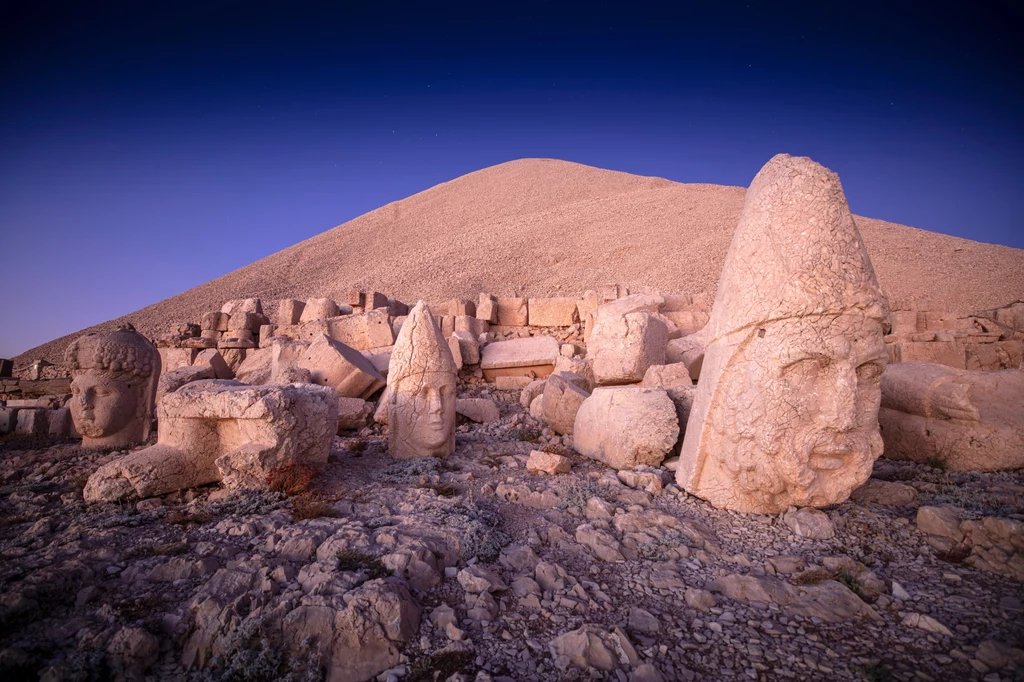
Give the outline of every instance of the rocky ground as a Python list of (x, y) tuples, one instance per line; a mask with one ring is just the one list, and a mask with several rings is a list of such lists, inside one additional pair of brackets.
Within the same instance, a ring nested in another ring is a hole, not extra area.
[[(125, 505), (85, 506), (81, 492), (88, 475), (121, 452), (87, 453), (74, 443), (7, 442), (0, 445), (0, 674), (3, 680), (322, 680), (585, 680), (1024, 680), (1024, 593), (1020, 582), (977, 566), (968, 551), (937, 551), (916, 525), (921, 505), (956, 505), (965, 517), (1024, 518), (1024, 474), (955, 474), (923, 466), (879, 460), (872, 483), (850, 501), (830, 509), (761, 517), (720, 511), (681, 491), (664, 468), (616, 473), (571, 452), (571, 440), (544, 430), (519, 402), (519, 395), (472, 382), (461, 395), (497, 400), (502, 420), (488, 425), (460, 423), (456, 455), (446, 460), (392, 461), (380, 426), (335, 439), (328, 471), (307, 485), (302, 472), (282, 472), (273, 492), (228, 495), (214, 486)], [(527, 472), (529, 452), (540, 448), (570, 457), (572, 472), (552, 476)]]

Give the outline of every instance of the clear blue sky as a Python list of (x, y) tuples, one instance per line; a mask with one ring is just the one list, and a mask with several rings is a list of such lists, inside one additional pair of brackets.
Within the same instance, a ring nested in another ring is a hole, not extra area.
[(44, 0), (0, 8), (0, 229), (4, 296), (0, 296), (0, 358), (171, 296), (389, 202), (474, 170), (519, 157), (551, 157), (685, 182), (746, 185), (764, 162), (778, 151), (810, 156), (839, 172), (854, 212), (975, 240), (1024, 247), (1019, 205), (1024, 179), (1024, 64), (1022, 15), (1013, 2), (777, 2), (615, 3), (421, 3), (420, 9), (384, 2), (314, 4), (301, 2), (54, 3)]

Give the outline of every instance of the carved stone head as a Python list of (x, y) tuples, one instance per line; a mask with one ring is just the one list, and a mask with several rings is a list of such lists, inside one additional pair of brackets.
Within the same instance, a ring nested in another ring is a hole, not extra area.
[(132, 329), (121, 329), (112, 332), (86, 334), (71, 343), (64, 356), (72, 375), (72, 399), (69, 406), (77, 431), (83, 435), (83, 446), (89, 448), (112, 448), (125, 447), (145, 441), (149, 436), (154, 410), (154, 404), (161, 363), (159, 353), (153, 344)]
[(872, 465), (883, 449), (877, 421), (880, 398), (880, 377), (887, 361), (883, 340), (889, 310), (836, 175), (809, 159), (778, 155), (756, 175), (748, 191), (744, 211), (725, 264), (708, 331), (708, 341), (700, 380), (686, 431), (677, 479), (684, 488), (722, 508), (765, 513), (784, 511), (790, 505), (825, 505), (839, 503), (870, 476)]
[(392, 456), (401, 459), (420, 457), (444, 457), (454, 452), (456, 415), (455, 408), (457, 371), (450, 350), (426, 305), (421, 301), (413, 309), (404, 323), (393, 350), (388, 373), (388, 413), (389, 449)]

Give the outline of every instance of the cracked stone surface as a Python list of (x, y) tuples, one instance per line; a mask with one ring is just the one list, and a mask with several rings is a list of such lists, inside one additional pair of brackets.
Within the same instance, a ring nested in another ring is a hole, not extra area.
[(747, 512), (778, 513), (791, 506), (820, 506), (841, 502), (869, 477), (873, 461), (883, 452), (878, 423), (881, 376), (886, 364), (883, 334), (889, 311), (836, 174), (809, 159), (780, 155), (773, 158), (754, 178), (724, 267), (708, 327), (705, 354), (677, 470), (677, 482), (687, 490), (720, 507)]

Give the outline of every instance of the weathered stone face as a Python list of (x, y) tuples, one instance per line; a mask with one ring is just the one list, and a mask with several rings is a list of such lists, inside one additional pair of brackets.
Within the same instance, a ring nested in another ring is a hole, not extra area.
[(720, 394), (705, 421), (719, 447), (711, 462), (706, 462), (705, 478), (719, 478), (758, 506), (827, 505), (850, 494), (850, 479), (865, 481), (883, 448), (877, 420), (880, 397), (880, 377), (886, 362), (880, 322), (852, 316), (827, 320), (832, 336), (821, 335), (821, 319), (801, 318), (772, 323), (752, 332), (732, 360), (734, 368), (720, 386)]
[(456, 371), (450, 350), (426, 305), (420, 302), (413, 310), (404, 324), (392, 354), (388, 375), (388, 409), (389, 449), (392, 456), (401, 459), (436, 456), (443, 457), (454, 452), (456, 409)]
[(72, 373), (72, 399), (69, 405), (76, 430), (83, 435), (83, 446), (88, 448), (123, 447), (145, 441), (149, 435), (160, 368), (160, 355), (153, 344), (133, 330), (120, 330), (113, 332), (84, 335), (70, 345), (65, 358)]
[(708, 343), (676, 476), (681, 486), (717, 506), (741, 511), (775, 513), (792, 505), (826, 505), (840, 502), (869, 477), (874, 460), (882, 453), (882, 442), (878, 427), (881, 375), (887, 361), (883, 340), (887, 308), (836, 175), (808, 159), (777, 156), (764, 167), (751, 185), (742, 217), (727, 258), (708, 331)]
[(74, 421), (83, 437), (93, 440), (109, 437), (124, 429), (135, 417), (136, 406), (139, 401), (139, 387), (113, 378), (107, 374), (96, 370), (88, 370), (76, 377), (72, 382), (72, 400), (70, 404)]

